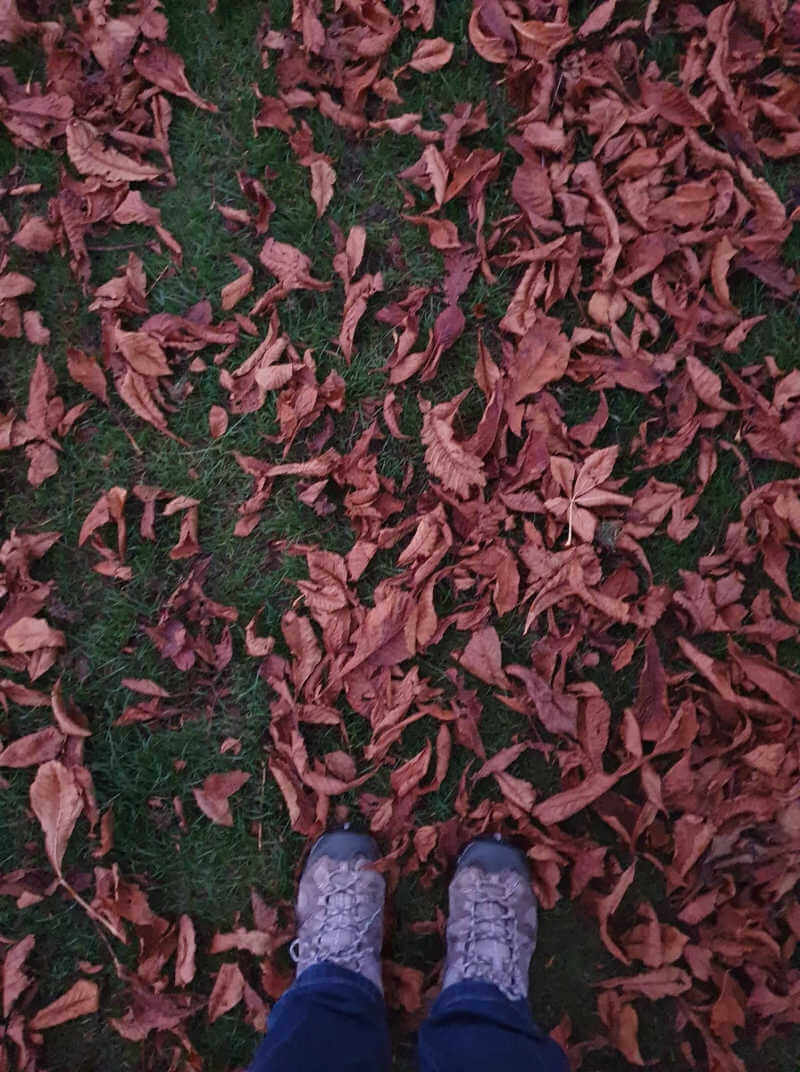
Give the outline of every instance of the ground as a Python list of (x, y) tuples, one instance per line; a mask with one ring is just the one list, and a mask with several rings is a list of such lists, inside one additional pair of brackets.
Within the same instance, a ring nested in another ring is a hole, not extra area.
[[(47, 616), (69, 641), (59, 665), (63, 689), (89, 717), (92, 732), (85, 745), (99, 810), (113, 809), (113, 851), (103, 862), (145, 889), (152, 910), (170, 920), (189, 915), (197, 931), (199, 997), (207, 996), (224, 956), (206, 952), (213, 933), (232, 930), (240, 913), (249, 927), (249, 896), (255, 888), (268, 904), (291, 898), (307, 838), (294, 831), (281, 792), (267, 768), (271, 690), (243, 649), (245, 624), (260, 611), (257, 633), (280, 638), (282, 616), (295, 605), (307, 562), (287, 545), (310, 543), (346, 555), (354, 536), (340, 508), (322, 517), (299, 501), (294, 480), (277, 480), (257, 528), (245, 540), (232, 537), (238, 506), (251, 494), (251, 479), (233, 460), (234, 452), (280, 462), (282, 448), (263, 439), (277, 430), (273, 396), (258, 412), (232, 416), (224, 438), (208, 437), (208, 408), (226, 401), (215, 375), (196, 376), (168, 419), (175, 441), (132, 415), (113, 392), (108, 408), (95, 403), (62, 441), (57, 474), (33, 489), (21, 450), (0, 454), (4, 486), (2, 529), (62, 534), (36, 575), (55, 581)], [(313, 255), (314, 273), (328, 280), (335, 248), (329, 217), (346, 233), (356, 223), (367, 229), (366, 270), (383, 272), (383, 303), (401, 297), (409, 283), (438, 284), (443, 267), (423, 228), (407, 222), (399, 173), (417, 160), (421, 147), (414, 137), (357, 140), (313, 110), (306, 115), (318, 151), (328, 154), (338, 170), (334, 199), (320, 220), (308, 192), (308, 177), (278, 129), (252, 129), (258, 105), (251, 86), (275, 93), (275, 69), (263, 70), (256, 40), (265, 5), (221, 0), (213, 15), (200, 3), (165, 0), (170, 46), (183, 57), (193, 90), (220, 108), (212, 114), (175, 99), (170, 141), (177, 185), (147, 194), (185, 251), (179, 271), (145, 226), (110, 227), (88, 237), (92, 286), (111, 278), (133, 250), (146, 267), (149, 311), (179, 314), (206, 298), (221, 319), (219, 290), (236, 275), (229, 253), (256, 263), (265, 236), (227, 226), (214, 205), (244, 205), (235, 172), (271, 176), (267, 189), (276, 206), (268, 234)], [(102, 490), (154, 485), (199, 500), (199, 541), (209, 562), (204, 588), (210, 598), (238, 609), (232, 661), (217, 674), (186, 675), (161, 656), (144, 631), (188, 571), (188, 561), (168, 558), (181, 518), (159, 519), (152, 542), (129, 524), (127, 557), (134, 575), (124, 584), (92, 572), (98, 556), (78, 533)], [(75, 980), (79, 960), (97, 964), (103, 1013), (47, 1030), (43, 1061), (47, 1069), (160, 1067), (151, 1045), (124, 1041), (107, 1020), (126, 1008), (126, 988), (113, 969), (104, 937), (71, 899), (57, 894), (21, 911), (10, 896), (0, 897), (0, 935), (12, 940), (34, 933), (37, 942), (27, 965), (39, 984), (36, 1008), (59, 996)], [(345, 364), (337, 345), (343, 296), (339, 285), (326, 293), (297, 290), (280, 304), (281, 324), (299, 351), (312, 349), (320, 381), (333, 369), (345, 379), (346, 404), (327, 446), (345, 453), (369, 425), (383, 393), (392, 328), (365, 315), (353, 360)], [(543, 916), (531, 987), (535, 1016), (548, 1031), (568, 1014), (576, 1039), (589, 1040), (603, 1028), (595, 1010), (595, 984), (620, 970), (579, 903), (563, 898)], [(404, 106), (430, 124), (461, 101), (486, 99), (490, 127), (481, 144), (503, 149), (516, 117), (493, 68), (471, 49), (467, 28), (471, 2), (440, 2), (434, 33), (456, 44), (448, 66), (403, 84)], [(99, 352), (99, 321), (65, 257), (13, 251), (13, 268), (36, 278), (36, 304), (52, 337), (43, 351), (68, 407), (89, 397), (67, 374), (67, 348)], [(701, 523), (682, 543), (654, 537), (643, 540), (656, 584), (670, 584), (721, 545), (747, 491), (733, 452), (720, 452), (718, 466), (695, 509)], [(732, 278), (732, 299), (743, 317), (767, 314), (728, 361), (741, 370), (771, 354), (782, 373), (796, 368), (800, 331), (796, 300), (778, 299), (756, 278), (738, 272)], [(478, 328), (490, 338), (519, 281), (520, 269), (508, 268), (493, 283), (476, 275), (463, 304), (467, 329), (421, 393), (436, 404), (472, 385)], [(392, 960), (428, 972), (441, 955), (440, 936), (411, 934), (410, 923), (432, 919), (445, 898), (446, 875), (425, 887), (410, 873), (399, 880), (388, 947)], [(5, 770), (0, 874), (47, 864), (29, 808), (30, 770)], [(211, 1023), (199, 1012), (186, 1029), (210, 1071), (244, 1066), (258, 1038), (240, 1006)], [(650, 411), (646, 396), (616, 386), (606, 392), (611, 418), (593, 448), (621, 445), (614, 478), (642, 482), (628, 446)], [(16, 146), (0, 144), (0, 175), (18, 167), (18, 182), (43, 184), (40, 197), (25, 199), (24, 211), (45, 211), (66, 160), (59, 153)], [(660, 1068), (683, 1068), (671, 998), (638, 1006), (640, 1051)], [(410, 459), (425, 481), (417, 391), (409, 389), (397, 409), (408, 443), (387, 437), (380, 446), (380, 473), (400, 481)], [(213, 824), (200, 813), (190, 793), (208, 775), (231, 767), (252, 775), (233, 799), (233, 827)], [(121, 679), (155, 679), (182, 712), (166, 724), (115, 726), (133, 696)], [(0, 409), (24, 407), (37, 346), (7, 339), (0, 369)], [(643, 658), (615, 673), (607, 658), (585, 670), (617, 715), (634, 702)], [(520, 731), (519, 716), (498, 701), (492, 689), (473, 680), (485, 709), (481, 729), (489, 756), (508, 745)], [(419, 801), (414, 818), (419, 826), (448, 820), (470, 752), (458, 746), (439, 790)], [(800, 1070), (800, 1039), (796, 1032), (773, 1039), (759, 1053), (745, 1040), (736, 1049), (748, 1069)], [(447, 686), (452, 651), (462, 650), (470, 634), (454, 630), (417, 660), (430, 682)], [(552, 388), (569, 427), (591, 416), (597, 400), (587, 386), (564, 380)], [(622, 906), (667, 901), (664, 876), (643, 857)], [(508, 191), (518, 159), (509, 151), (487, 195), (487, 217), (496, 221), (517, 211)], [(530, 751), (512, 769), (545, 796), (559, 789), (558, 769)], [(0, 725), (6, 741), (49, 725), (51, 712), (12, 704)], [(798, 204), (799, 166), (791, 159), (765, 163), (762, 170), (789, 208)], [(526, 658), (525, 609), (496, 622), (506, 663)], [(44, 76), (39, 48), (22, 40), (6, 54), (19, 82)], [(362, 599), (397, 570), (394, 554), (378, 553), (357, 585)], [(697, 444), (657, 472), (662, 481), (687, 484), (699, 460)], [(667, 34), (647, 41), (644, 56), (669, 74), (679, 42)], [(424, 720), (408, 728), (394, 754), (396, 762), (416, 755), (434, 731)], [(77, 835), (67, 850), (64, 872), (91, 876), (91, 844)], [(791, 464), (749, 457), (755, 485), (796, 475)], [(308, 748), (317, 756), (343, 746), (335, 727), (306, 727)], [(597, 818), (575, 817), (571, 833), (611, 844), (614, 836)], [(589, 1055), (586, 1068), (622, 1068), (620, 1054), (608, 1048)], [(568, 296), (551, 311), (569, 330), (583, 315)], [(800, 270), (800, 231), (796, 226), (783, 251), (784, 264)], [(353, 749), (369, 740), (362, 718), (344, 715)], [(407, 33), (395, 44), (391, 67), (408, 60), (417, 41)], [(403, 1022), (398, 1028), (398, 1067), (406, 1067), (412, 1050)], [(389, 791), (389, 769), (380, 769), (365, 787), (380, 797)], [(466, 427), (483, 411), (474, 390), (460, 414)], [(269, 3), (273, 27), (286, 26), (292, 5)], [(434, 294), (422, 309), (423, 336), (442, 306)], [(781, 649), (781, 664), (799, 671), (798, 647), (792, 642)], [(22, 198), (4, 209), (13, 231), (23, 211)], [(232, 368), (249, 353), (253, 342), (243, 339), (228, 362)], [(570, 18), (577, 27), (593, 5), (570, 4)], [(219, 745), (229, 736), (241, 743), (235, 755), (220, 756)], [(462, 226), (468, 216), (462, 202), (446, 213)], [(723, 657), (726, 639), (719, 635), (704, 650)], [(183, 800), (187, 827), (181, 831), (172, 801)], [(403, 248), (403, 263), (385, 253), (395, 237)], [(136, 942), (115, 953), (134, 967)], [(361, 789), (340, 798), (355, 810)], [(790, 564), (795, 585), (800, 577), (795, 553)]]

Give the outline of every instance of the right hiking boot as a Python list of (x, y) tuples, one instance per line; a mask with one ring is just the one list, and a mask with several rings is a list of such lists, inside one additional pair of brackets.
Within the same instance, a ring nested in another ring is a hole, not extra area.
[(343, 828), (326, 834), (317, 840), (311, 850), (299, 884), (296, 912), (298, 934), (289, 951), (297, 966), (297, 977), (314, 964), (333, 963), (360, 973), (382, 991), (381, 950), (383, 939), (383, 913), (385, 897), (385, 879), (369, 865), (380, 857), (379, 847), (371, 836)]
[(529, 968), (537, 937), (537, 902), (532, 889), (527, 859), (519, 849), (496, 836), (474, 839), (461, 851), (449, 893), (449, 918), (447, 928), (447, 952), (442, 989), (466, 980), (488, 982), (499, 988), (511, 1000), (527, 999), (529, 984)]

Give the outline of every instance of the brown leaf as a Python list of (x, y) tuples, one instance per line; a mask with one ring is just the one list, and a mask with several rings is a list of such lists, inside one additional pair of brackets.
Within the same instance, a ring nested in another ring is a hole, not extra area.
[(597, 1004), (598, 1012), (608, 1031), (609, 1040), (632, 1065), (643, 1066), (644, 1062), (638, 1046), (638, 1017), (636, 1011), (632, 1005), (623, 1001), (615, 994), (608, 992), (598, 995)]
[(196, 945), (194, 925), (190, 917), (183, 913), (179, 919), (179, 923), (176, 958), (174, 977), (175, 986), (182, 987), (191, 984), (195, 975), (195, 957)]
[(209, 411), (209, 428), (212, 438), (217, 439), (222, 437), (228, 429), (228, 415), (226, 410), (222, 407), (214, 404)]
[(506, 801), (517, 809), (525, 816), (529, 815), (534, 806), (537, 794), (531, 785), (524, 780), (511, 775), (506, 771), (495, 773), (494, 777)]
[(258, 957), (263, 957), (271, 953), (273, 949), (273, 938), (271, 934), (260, 931), (248, 931), (243, 928), (238, 928), (233, 932), (228, 934), (216, 933), (213, 937), (209, 949), (210, 954), (217, 954), (233, 950), (243, 950), (249, 952)]
[(428, 73), (440, 69), (450, 61), (454, 50), (454, 45), (442, 38), (422, 39), (416, 47), (408, 65), (413, 69), (422, 73)]
[(118, 150), (103, 147), (100, 132), (89, 122), (79, 119), (71, 119), (66, 127), (67, 151), (70, 160), (80, 174), (100, 177), (111, 182), (129, 182), (150, 180), (160, 175), (162, 169), (152, 165), (138, 163)]
[(559, 823), (582, 810), (609, 790), (619, 779), (620, 775), (594, 772), (573, 789), (566, 790), (551, 797), (537, 805), (532, 812), (533, 817), (546, 826)]
[(35, 1031), (44, 1030), (95, 1012), (99, 1009), (99, 989), (96, 983), (81, 978), (65, 993), (35, 1014), (29, 1022), (29, 1027)]
[(424, 982), (424, 976), (422, 972), (416, 969), (387, 960), (383, 960), (382, 965), (388, 1003), (395, 1008), (401, 1008), (407, 1013), (416, 1013), (422, 1008), (422, 994)]
[(323, 215), (333, 196), (336, 172), (330, 163), (324, 159), (316, 159), (309, 166), (311, 181), (311, 196), (316, 206), (318, 219)]
[(605, 29), (608, 25), (613, 15), (617, 4), (617, 0), (603, 0), (603, 2), (597, 4), (578, 29), (578, 37), (582, 39), (600, 31)]
[(46, 346), (49, 344), (51, 335), (50, 331), (44, 324), (40, 313), (36, 310), (26, 310), (23, 314), (23, 324), (25, 336), (28, 342), (37, 346)]
[(84, 738), (92, 735), (91, 734), (86, 717), (80, 712), (71, 700), (65, 700), (61, 688), (61, 681), (60, 677), (51, 690), (51, 705), (54, 718), (61, 732), (66, 736)]
[(652, 1000), (658, 1000), (664, 997), (677, 996), (689, 990), (692, 984), (691, 978), (687, 972), (677, 967), (665, 966), (654, 971), (628, 976), (624, 976), (603, 980), (600, 985), (604, 988), (618, 987), (623, 994), (643, 995)]
[(13, 44), (21, 38), (38, 30), (39, 24), (22, 18), (19, 13), (16, 0), (4, 0), (0, 7), (0, 41), (7, 42)]
[(229, 827), (233, 827), (233, 816), (227, 799), (242, 787), (250, 779), (250, 774), (242, 771), (230, 771), (210, 775), (206, 778), (201, 787), (192, 789), (195, 799), (202, 812), (216, 824)]
[(208, 1020), (212, 1023), (236, 1006), (242, 999), (244, 993), (245, 981), (237, 964), (233, 963), (224, 963), (219, 970), (208, 1003)]
[(686, 354), (686, 365), (692, 384), (699, 398), (707, 405), (715, 409), (730, 411), (738, 408), (721, 398), (722, 383), (720, 377), (705, 366), (693, 354)]
[(727, 308), (732, 308), (730, 292), (727, 280), (727, 276), (730, 264), (737, 252), (736, 248), (731, 242), (727, 235), (722, 235), (714, 249), (711, 262), (711, 278), (714, 291), (721, 304)]
[(16, 768), (39, 765), (56, 758), (65, 743), (65, 736), (55, 727), (50, 726), (19, 738), (8, 745), (0, 752), (0, 766)]
[(25, 975), (23, 968), (26, 959), (35, 945), (35, 935), (29, 934), (7, 950), (2, 966), (2, 997), (3, 1017), (7, 1020), (17, 999), (31, 983), (31, 978)]
[(231, 310), (241, 300), (252, 291), (253, 283), (253, 268), (245, 259), (235, 254), (231, 254), (231, 258), (240, 270), (241, 275), (221, 288), (221, 302), (223, 310)]
[(39, 487), (46, 480), (58, 472), (59, 467), (57, 454), (48, 443), (33, 443), (26, 446), (25, 453), (30, 463), (27, 474), (27, 480), (34, 487)]
[(57, 648), (65, 646), (64, 634), (60, 631), (54, 629), (41, 619), (29, 617), (21, 617), (12, 625), (7, 628), (0, 638), (10, 652), (19, 654), (33, 652), (43, 648)]
[(67, 348), (67, 366), (70, 377), (76, 382), (83, 386), (107, 405), (108, 401), (107, 386), (105, 375), (96, 359), (75, 348)]
[(55, 232), (42, 216), (32, 216), (24, 219), (14, 236), (12, 240), (18, 246), (31, 252), (45, 253), (50, 250), (55, 241)]
[(0, 301), (4, 301), (28, 294), (34, 290), (36, 286), (35, 282), (29, 277), (20, 273), (14, 272), (7, 272), (0, 276)]
[(199, 108), (211, 112), (218, 112), (218, 107), (198, 96), (190, 86), (186, 77), (184, 62), (180, 56), (164, 45), (151, 42), (141, 48), (133, 60), (135, 69), (143, 78), (162, 89), (177, 96), (184, 98)]
[(647, 108), (654, 108), (661, 117), (680, 127), (695, 127), (703, 125), (709, 121), (708, 117), (701, 108), (700, 103), (692, 99), (682, 88), (667, 82), (652, 82), (647, 79), (642, 79), (640, 85), (643, 102)]
[(123, 678), (120, 682), (122, 686), (144, 695), (157, 697), (170, 698), (170, 693), (152, 680), (146, 679)]
[(542, 318), (525, 334), (519, 344), (513, 369), (513, 385), (512, 396), (515, 403), (541, 390), (546, 384), (561, 378), (566, 371), (570, 355), (570, 343), (559, 329), (558, 322), (550, 318)]
[(171, 371), (165, 354), (162, 348), (154, 337), (144, 332), (129, 332), (116, 328), (114, 335), (115, 343), (132, 369), (143, 376), (163, 376), (170, 375)]
[(472, 636), (459, 660), (461, 666), (487, 683), (506, 689), (510, 687), (509, 680), (502, 667), (502, 655), (499, 637), (496, 630), (490, 626), (476, 632)]
[(423, 415), (422, 442), (426, 445), (425, 462), (431, 475), (441, 480), (442, 484), (463, 498), (468, 498), (473, 488), (482, 488), (487, 483), (482, 460), (469, 452), (463, 445), (456, 441), (453, 428), (453, 422), (465, 393), (448, 402), (433, 406), (423, 400), (419, 402)]
[(309, 258), (294, 246), (268, 238), (265, 242), (259, 255), (262, 265), (277, 278), (280, 284), (290, 290), (299, 288), (325, 290), (331, 287), (332, 283), (323, 283), (311, 277), (311, 263)]
[(73, 772), (57, 760), (50, 760), (40, 767), (30, 789), (31, 806), (43, 830), (47, 856), (57, 876), (61, 877), (61, 865), (68, 842), (78, 818), (83, 809), (83, 800)]

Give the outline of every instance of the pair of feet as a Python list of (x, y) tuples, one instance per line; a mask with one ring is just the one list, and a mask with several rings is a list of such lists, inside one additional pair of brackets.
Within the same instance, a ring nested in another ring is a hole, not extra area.
[[(497, 838), (481, 838), (471, 841), (460, 854), (449, 892), (450, 910), (447, 929), (447, 953), (442, 988), (467, 980), (487, 982), (497, 987), (512, 1001), (527, 997), (529, 968), (537, 934), (537, 910), (525, 856), (510, 844)], [(372, 837), (346, 829), (325, 834), (314, 843), (300, 881), (297, 905), (298, 936), (290, 949), (299, 974), (316, 963), (329, 962), (360, 973), (382, 990), (381, 956), (385, 883), (383, 876), (369, 865), (381, 855)]]

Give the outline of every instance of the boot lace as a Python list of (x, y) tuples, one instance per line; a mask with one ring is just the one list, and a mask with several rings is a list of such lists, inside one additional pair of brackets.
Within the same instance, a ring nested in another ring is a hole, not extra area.
[[(465, 978), (492, 982), (514, 1001), (525, 997), (525, 990), (518, 978), (519, 936), (516, 914), (509, 902), (513, 891), (500, 884), (487, 881), (470, 901), (469, 925), (464, 939), (463, 956), (463, 973)], [(480, 946), (488, 941), (500, 945), (503, 951), (501, 964), (484, 955), (480, 950)], [(486, 911), (488, 906), (494, 909), (493, 914), (478, 914), (480, 908)]]
[[(381, 906), (370, 912), (361, 883), (363, 876), (359, 871), (352, 871), (346, 866), (330, 874), (330, 888), (320, 897), (316, 911), (307, 920), (303, 930), (308, 929), (309, 937), (302, 945), (299, 937), (292, 942), (289, 950), (292, 960), (297, 964), (302, 958), (314, 962), (327, 960), (344, 964), (359, 964), (367, 951), (367, 944), (370, 927), (382, 912)], [(341, 937), (342, 931), (352, 934), (351, 940), (343, 945), (338, 943), (334, 946), (331, 940), (334, 933)]]

